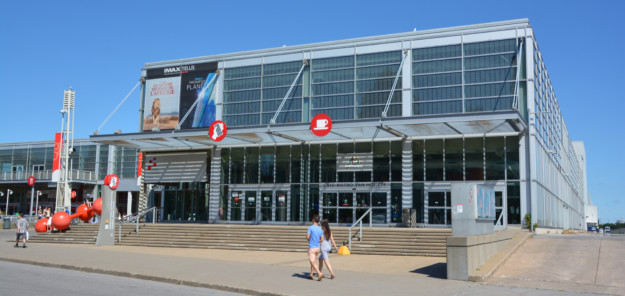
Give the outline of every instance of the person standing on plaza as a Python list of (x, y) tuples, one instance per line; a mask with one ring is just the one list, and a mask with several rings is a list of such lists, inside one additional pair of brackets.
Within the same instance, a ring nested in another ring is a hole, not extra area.
[(319, 226), (319, 215), (314, 215), (312, 219), (313, 225), (310, 226), (307, 231), (307, 240), (309, 241), (308, 252), (309, 260), (311, 267), (311, 271), (308, 277), (309, 279), (313, 279), (314, 272), (316, 272), (318, 276), (318, 282), (324, 277), (324, 274), (320, 272), (316, 260), (317, 260), (317, 256), (320, 252), (320, 245), (323, 240), (323, 230)]
[(330, 279), (334, 279), (335, 275), (329, 260), (329, 253), (332, 249), (332, 244), (337, 251), (339, 250), (333, 238), (332, 232), (331, 232), (328, 221), (325, 218), (321, 223), (321, 227), (324, 234), (324, 238), (320, 245), (320, 250), (321, 254), (319, 257), (319, 270), (322, 270), (324, 262), (330, 272), (331, 276)]
[(18, 216), (16, 242), (15, 247), (18, 247), (18, 242), (19, 244), (20, 237), (22, 237), (23, 243), (23, 248), (26, 248), (26, 237), (28, 229), (28, 220), (24, 219), (22, 214), (20, 213)]

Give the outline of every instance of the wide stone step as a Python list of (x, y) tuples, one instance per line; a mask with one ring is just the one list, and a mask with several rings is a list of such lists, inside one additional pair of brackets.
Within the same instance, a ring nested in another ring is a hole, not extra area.
[[(120, 225), (116, 225), (115, 234), (116, 244), (129, 246), (192, 248), (273, 251), (307, 252), (307, 244), (304, 238), (308, 226), (294, 225), (287, 226), (281, 225), (250, 225), (198, 224), (151, 224), (139, 223), (139, 234), (136, 233), (137, 224), (130, 223), (122, 225), (122, 243), (116, 242)], [(451, 235), (451, 230), (446, 228), (418, 228), (362, 227), (362, 234), (363, 241), (359, 241), (358, 227), (352, 230), (352, 253), (359, 254), (395, 255), (402, 256), (446, 256), (446, 238)], [(87, 224), (74, 226), (64, 233), (48, 233), (35, 235), (30, 239), (34, 242), (83, 244), (95, 244), (99, 226)], [(332, 227), (334, 239), (339, 246), (348, 241), (349, 231), (347, 227)]]

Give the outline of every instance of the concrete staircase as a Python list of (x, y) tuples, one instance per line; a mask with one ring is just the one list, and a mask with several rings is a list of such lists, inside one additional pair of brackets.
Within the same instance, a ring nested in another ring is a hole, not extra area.
[(62, 232), (35, 233), (31, 227), (29, 243), (54, 243), (77, 244), (95, 244), (99, 226), (98, 224), (82, 224), (80, 225), (72, 225), (69, 230)]
[[(308, 226), (247, 225), (203, 224), (147, 224), (141, 223), (138, 235), (135, 224), (123, 224), (121, 243), (117, 242), (118, 234), (117, 227), (115, 233), (116, 244), (127, 246), (191, 248), (248, 250), (303, 252), (307, 251), (306, 231)], [(359, 242), (354, 227), (351, 253), (355, 254), (421, 256), (446, 256), (446, 238), (451, 235), (451, 230), (447, 228), (417, 228), (363, 227), (363, 240)], [(30, 243), (52, 243), (95, 244), (99, 225), (84, 224), (75, 226), (64, 233), (48, 233), (31, 235)], [(333, 235), (338, 246), (348, 241), (348, 227), (332, 227)]]
[[(307, 226), (276, 226), (254, 225), (184, 224), (142, 224), (137, 236), (134, 229), (123, 232), (121, 245), (134, 246), (205, 248), (247, 250), (257, 250), (307, 252), (306, 232)], [(442, 228), (363, 228), (363, 241), (357, 241), (357, 236), (353, 239), (351, 253), (356, 254), (399, 255), (446, 256), (446, 238), (451, 235), (450, 229)], [(343, 241), (348, 242), (348, 227), (332, 227), (336, 244), (340, 247)]]

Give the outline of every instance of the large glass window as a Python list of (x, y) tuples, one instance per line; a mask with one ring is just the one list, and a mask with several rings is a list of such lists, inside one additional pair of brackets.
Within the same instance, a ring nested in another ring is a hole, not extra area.
[(460, 181), (464, 180), (463, 159), (463, 139), (459, 138), (460, 139), (445, 139), (445, 180), (450, 181)]
[(483, 138), (466, 138), (465, 141), (465, 150), (466, 180), (484, 180), (484, 170), (483, 147)]
[(373, 142), (373, 180), (375, 181), (382, 182), (389, 181), (390, 172), (389, 168), (390, 158), (390, 149), (389, 142)]
[[(356, 118), (375, 118), (380, 117), (390, 94), (402, 57), (402, 51), (387, 52), (357, 55), (356, 58), (357, 63), (356, 76), (356, 94), (357, 98), (356, 105)], [(401, 75), (396, 84), (396, 90), (393, 94), (387, 117), (401, 116)]]
[(501, 180), (505, 179), (505, 162), (504, 137), (487, 137), (485, 140), (486, 147), (485, 145), (486, 177), (487, 180)]
[(425, 181), (424, 176), (424, 140), (417, 140), (412, 142), (413, 148), (412, 146), (413, 160), (413, 181)]
[(255, 184), (259, 183), (259, 156), (260, 152), (258, 147), (245, 147), (245, 183), (250, 184)]
[(277, 183), (289, 183), (289, 176), (291, 167), (290, 162), (290, 146), (276, 146), (276, 163), (275, 172), (276, 170), (275, 181)]
[(392, 141), (391, 144), (391, 181), (402, 181), (402, 142), (398, 141)]
[(261, 179), (260, 183), (274, 183), (274, 146), (265, 146), (260, 149), (261, 152), (260, 157), (260, 167)]
[(426, 140), (425, 142), (426, 164), (426, 180), (431, 181), (440, 181), (444, 180), (443, 145), (443, 140), (433, 139), (435, 140)]
[(507, 212), (508, 224), (521, 224), (520, 205), (520, 182), (508, 182), (507, 187)]
[(243, 183), (244, 169), (244, 157), (245, 153), (244, 148), (232, 148), (231, 151), (230, 163), (231, 167), (230, 178), (230, 184)]
[(327, 114), (334, 120), (354, 119), (354, 78), (355, 74), (354, 61), (354, 56), (347, 56), (345, 57), (340, 57), (311, 60), (312, 92), (312, 104), (311, 116), (321, 113)]
[(337, 158), (336, 160), (337, 154), (337, 144), (327, 144), (321, 146), (321, 155), (322, 159), (321, 174), (321, 182), (336, 182), (336, 174), (337, 170), (336, 166)]
[(424, 188), (423, 183), (413, 183), (412, 198), (412, 205), (416, 212), (417, 223), (424, 223)]
[(309, 183), (318, 183), (319, 181), (320, 167), (320, 145), (311, 145), (309, 146), (310, 152), (310, 156)]
[(507, 179), (520, 179), (519, 166), (519, 138), (515, 136), (506, 137), (506, 159)]
[(302, 162), (301, 164), (302, 158), (302, 146), (300, 145), (293, 145), (295, 146), (291, 146), (291, 158), (290, 167), (291, 177), (290, 182), (293, 183), (297, 183), (304, 182), (301, 178)]

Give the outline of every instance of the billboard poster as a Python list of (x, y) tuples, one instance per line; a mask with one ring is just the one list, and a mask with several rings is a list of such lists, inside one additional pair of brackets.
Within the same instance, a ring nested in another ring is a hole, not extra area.
[(146, 83), (145, 102), (144, 131), (149, 131), (158, 126), (159, 130), (169, 129), (173, 129), (178, 125), (179, 117), (180, 77), (171, 77), (167, 78), (163, 78), (147, 80)]
[(480, 185), (476, 185), (475, 190), (477, 205), (477, 219), (491, 220), (495, 220), (496, 216), (495, 205), (495, 193), (494, 188), (489, 187)]
[[(159, 130), (173, 129), (177, 126), (187, 113), (190, 113), (180, 126), (181, 129), (200, 128), (209, 127), (216, 119), (216, 106), (215, 101), (217, 94), (214, 90), (217, 80), (217, 62), (175, 66), (148, 70), (146, 80), (145, 106), (143, 131), (149, 131), (158, 126)], [(167, 108), (164, 108), (163, 96), (167, 101)], [(193, 110), (188, 112), (195, 103), (196, 105)]]

